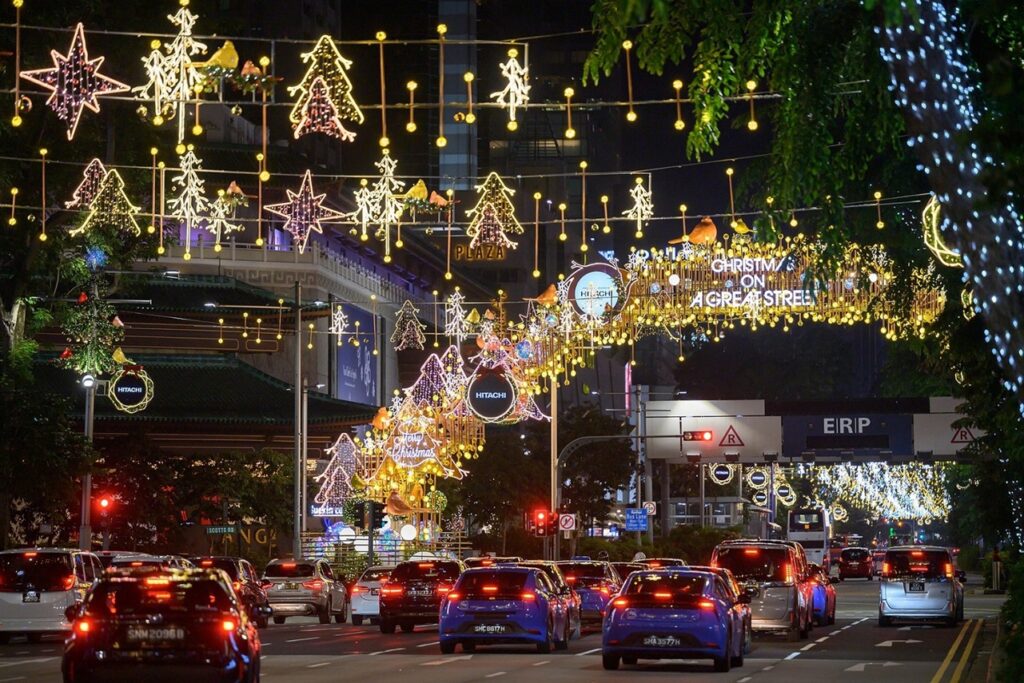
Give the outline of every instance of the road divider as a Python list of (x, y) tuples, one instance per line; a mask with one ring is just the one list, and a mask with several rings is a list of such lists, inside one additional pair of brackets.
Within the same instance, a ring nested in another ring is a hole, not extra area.
[(961, 644), (965, 635), (971, 626), (974, 620), (968, 619), (962, 627), (957, 637), (954, 641), (936, 673), (932, 678), (930, 683), (940, 683)]

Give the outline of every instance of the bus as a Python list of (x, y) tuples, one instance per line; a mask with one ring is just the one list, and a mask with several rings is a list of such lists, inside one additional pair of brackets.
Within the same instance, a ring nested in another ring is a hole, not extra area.
[(827, 510), (823, 508), (804, 508), (791, 510), (788, 517), (787, 536), (788, 540), (799, 542), (803, 546), (809, 562), (822, 566), (826, 571), (830, 569), (831, 561), (829, 554), (832, 528)]

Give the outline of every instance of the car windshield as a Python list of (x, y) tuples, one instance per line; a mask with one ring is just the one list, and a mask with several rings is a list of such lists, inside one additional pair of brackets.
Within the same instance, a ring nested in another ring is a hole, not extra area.
[(70, 554), (64, 553), (47, 553), (26, 552), (22, 553), (10, 553), (0, 555), (0, 592), (21, 592), (30, 588), (42, 591), (56, 591), (69, 590), (74, 583)]
[(158, 576), (154, 576), (139, 580), (110, 579), (100, 582), (91, 593), (85, 605), (85, 613), (99, 617), (115, 617), (121, 615), (133, 615), (175, 612), (198, 613), (217, 613), (229, 611), (233, 605), (224, 587), (217, 582), (209, 579), (190, 580), (179, 580)]
[(602, 584), (606, 581), (606, 571), (604, 566), (600, 564), (590, 563), (577, 563), (569, 562), (558, 564), (568, 582), (576, 587), (589, 587)]
[(282, 562), (269, 564), (265, 571), (265, 576), (271, 577), (292, 578), (312, 577), (315, 573), (314, 565), (309, 563)]
[(359, 579), (360, 582), (379, 582), (387, 580), (392, 573), (392, 569), (388, 568), (371, 568), (364, 571), (364, 572)]
[(792, 573), (788, 563), (789, 552), (784, 548), (734, 547), (726, 547), (718, 549), (717, 558), (717, 566), (729, 569), (739, 581), (749, 580), (766, 581), (787, 581)]
[(894, 551), (890, 550), (886, 554), (884, 561), (889, 565), (888, 572), (891, 577), (911, 577), (929, 579), (942, 578), (952, 571), (951, 559), (946, 551), (938, 550), (902, 550)]
[(220, 569), (226, 572), (233, 581), (238, 578), (238, 569), (236, 561), (229, 558), (196, 558), (195, 564), (202, 568), (213, 568)]
[(455, 590), (461, 593), (467, 598), (488, 598), (493, 597), (518, 599), (522, 592), (528, 575), (528, 571), (501, 570), (468, 572), (462, 575)]
[(866, 549), (850, 548), (842, 550), (841, 558), (846, 561), (856, 561), (858, 562), (867, 560), (870, 554)]
[(393, 582), (414, 581), (445, 581), (454, 582), (458, 577), (460, 573), (459, 565), (455, 562), (435, 561), (423, 561), (419, 562), (407, 562), (398, 565), (390, 576), (389, 581)]

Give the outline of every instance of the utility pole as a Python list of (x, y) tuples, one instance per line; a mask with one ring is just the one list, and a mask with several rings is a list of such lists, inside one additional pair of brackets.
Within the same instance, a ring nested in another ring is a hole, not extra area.
[[(551, 514), (558, 514), (558, 494), (560, 486), (558, 479), (558, 396), (559, 386), (557, 377), (553, 376), (551, 380), (551, 389), (550, 410), (551, 414), (550, 427), (550, 510)], [(559, 556), (559, 546), (558, 531), (551, 542), (552, 552), (550, 559), (557, 560)]]
[[(83, 550), (91, 550), (91, 526), (91, 471), (87, 470), (82, 477), (81, 512), (81, 519), (79, 535), (79, 548)], [(98, 381), (94, 379), (88, 386), (85, 401), (85, 437), (90, 446), (93, 442), (96, 386)]]
[[(328, 375), (327, 390), (328, 396), (332, 398), (336, 398), (336, 368), (338, 336), (330, 332), (334, 325), (329, 322), (328, 327), (327, 362)], [(328, 309), (329, 311), (328, 320), (333, 321), (335, 298), (333, 293), (328, 292)]]
[(308, 452), (308, 405), (309, 391), (306, 378), (303, 378), (302, 402), (301, 437), (300, 461), (301, 463), (301, 507), (302, 513), (300, 517), (301, 521), (301, 532), (305, 533), (307, 530), (307, 512), (308, 508), (307, 499), (308, 493), (307, 474)]
[(302, 494), (301, 488), (305, 463), (302, 460), (301, 444), (302, 398), (302, 381), (301, 318), (301, 285), (296, 277), (294, 284), (294, 315), (295, 319), (294, 350), (294, 379), (293, 384), (294, 408), (293, 451), (294, 458), (293, 481), (293, 557), (297, 560), (302, 559), (302, 543), (301, 534), (303, 523)]

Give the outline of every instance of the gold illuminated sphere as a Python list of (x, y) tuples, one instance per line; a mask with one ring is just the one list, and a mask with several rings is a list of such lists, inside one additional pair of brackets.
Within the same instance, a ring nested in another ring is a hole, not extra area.
[(622, 45), (623, 49), (628, 50), (632, 49), (633, 45), (632, 41), (627, 39), (623, 41)]
[(576, 134), (576, 130), (573, 128), (567, 128), (564, 134), (567, 139), (571, 139), (575, 138)]
[(466, 72), (463, 77), (464, 81), (467, 83), (471, 83), (474, 79), (474, 74), (471, 72)]
[(176, 146), (175, 150), (178, 155), (183, 155), (186, 151), (186, 146), (180, 143)]
[(585, 160), (581, 160), (579, 164), (580, 168), (585, 170), (588, 166), (588, 162)]
[(756, 120), (752, 119), (748, 122), (747, 126), (750, 131), (756, 131), (758, 128), (758, 123)]
[(681, 119), (677, 119), (674, 123), (674, 127), (676, 131), (681, 131), (685, 129), (685, 122)]
[(542, 196), (540, 192), (536, 192), (532, 195), (535, 200), (539, 200), (543, 197)]
[(203, 127), (199, 124), (197, 124), (192, 127), (191, 131), (193, 135), (198, 136), (202, 134), (203, 132)]
[(634, 183), (635, 181), (635, 184), (639, 185), (643, 184), (643, 178), (641, 177), (636, 177)]
[(644, 235), (643, 230), (639, 230), (635, 232), (635, 238), (638, 239), (642, 239)]
[(796, 216), (792, 217), (789, 223), (791, 227), (795, 227), (799, 224), (798, 223)]
[(214, 251), (219, 253), (222, 249), (222, 245), (218, 243), (217, 242), (214, 246)]
[(415, 91), (418, 86), (417, 82), (411, 80), (407, 82), (406, 86), (409, 91)]
[(447, 25), (442, 23), (437, 26), (437, 33), (442, 36), (446, 34), (447, 30)]
[(47, 235), (44, 233), (40, 233), (39, 236), (39, 240), (43, 242), (45, 242), (47, 239)]
[(448, 281), (452, 280), (452, 273), (450, 272), (446, 272), (444, 275), (444, 279)]
[(732, 176), (734, 174), (734, 170), (732, 167), (728, 167), (725, 172), (728, 176)]
[(270, 64), (270, 60), (268, 56), (261, 56), (259, 60), (260, 67), (261, 66), (265, 68), (264, 69)]
[(182, 257), (185, 261), (191, 260), (191, 255), (189, 252), (185, 252)]
[(150, 42), (150, 48), (154, 50), (158, 49), (161, 45), (161, 41), (156, 39), (155, 39)]
[(516, 131), (518, 127), (518, 123), (516, 121), (510, 120), (507, 124), (507, 129), (510, 131)]
[(588, 252), (588, 245), (584, 243), (580, 245), (580, 251), (584, 253)]
[(377, 31), (375, 35), (376, 40), (381, 41), (382, 41), (386, 40), (387, 36), (385, 32), (383, 31)]
[(391, 263), (392, 259), (393, 258), (389, 255), (384, 255), (383, 260), (384, 263)]
[(163, 246), (159, 246), (157, 249), (157, 253), (162, 256), (165, 252), (165, 248)]
[(885, 225), (884, 221), (880, 220), (876, 222), (876, 228), (879, 229), (883, 229)]
[(416, 123), (412, 121), (409, 121), (406, 125), (405, 127), (407, 131), (411, 133), (416, 131), (417, 127)]
[(156, 230), (155, 226), (151, 224), (152, 225), (148, 225), (146, 230), (148, 234), (153, 234), (157, 231)]
[(19, 189), (16, 187), (12, 187), (9, 193), (13, 196), (17, 196), (19, 193)]
[(476, 117), (475, 113), (470, 112), (465, 115), (465, 123), (470, 124), (471, 124), (475, 123), (476, 119)]
[(626, 115), (626, 120), (631, 123), (636, 121), (637, 119), (637, 115), (635, 111), (630, 110)]
[(560, 233), (559, 236), (559, 240), (562, 241), (566, 241), (567, 239), (567, 235), (564, 233)]
[(679, 90), (682, 89), (683, 85), (683, 81), (678, 79), (677, 79), (672, 82), (672, 86), (675, 90)]
[(389, 138), (386, 136), (382, 136), (379, 140), (379, 146), (383, 148), (385, 148), (389, 146), (390, 142)]
[(539, 278), (541, 274), (540, 271), (535, 269), (535, 270), (532, 271), (532, 276), (535, 278)]
[(367, 234), (364, 233), (360, 235), (360, 240), (363, 241), (368, 241), (369, 237)]
[(255, 242), (256, 246), (263, 246), (264, 242), (264, 240), (262, 237), (258, 237)]
[(563, 202), (558, 204), (558, 208), (560, 211), (564, 211), (567, 209), (567, 205)]
[(15, 113), (11, 120), (11, 125), (14, 127), (18, 127), (22, 124), (23, 120), (21, 116)]
[(879, 191), (875, 191), (873, 195), (876, 200), (880, 200), (882, 196), (882, 193)]
[(8, 225), (14, 227), (17, 223), (17, 219), (13, 216), (7, 219), (7, 221)]
[(748, 80), (745, 84), (746, 88), (750, 91), (754, 91), (757, 87), (757, 84), (755, 80), (751, 79), (752, 80)]
[(266, 182), (270, 180), (270, 172), (265, 170), (260, 172), (258, 177), (261, 182)]
[(40, 156), (44, 156), (43, 157), (47, 156), (48, 152), (47, 148), (41, 148), (39, 151)]
[(447, 139), (444, 135), (436, 137), (435, 143), (438, 148), (444, 148), (447, 144)]
[(150, 154), (155, 157), (158, 153), (158, 149), (156, 147), (152, 147), (150, 150)]
[(511, 48), (507, 51), (507, 55), (512, 58), (516, 58), (518, 55), (518, 50), (515, 48)]
[(161, 126), (164, 122), (164, 118), (162, 115), (158, 114), (154, 116), (153, 120), (153, 124), (156, 126)]

